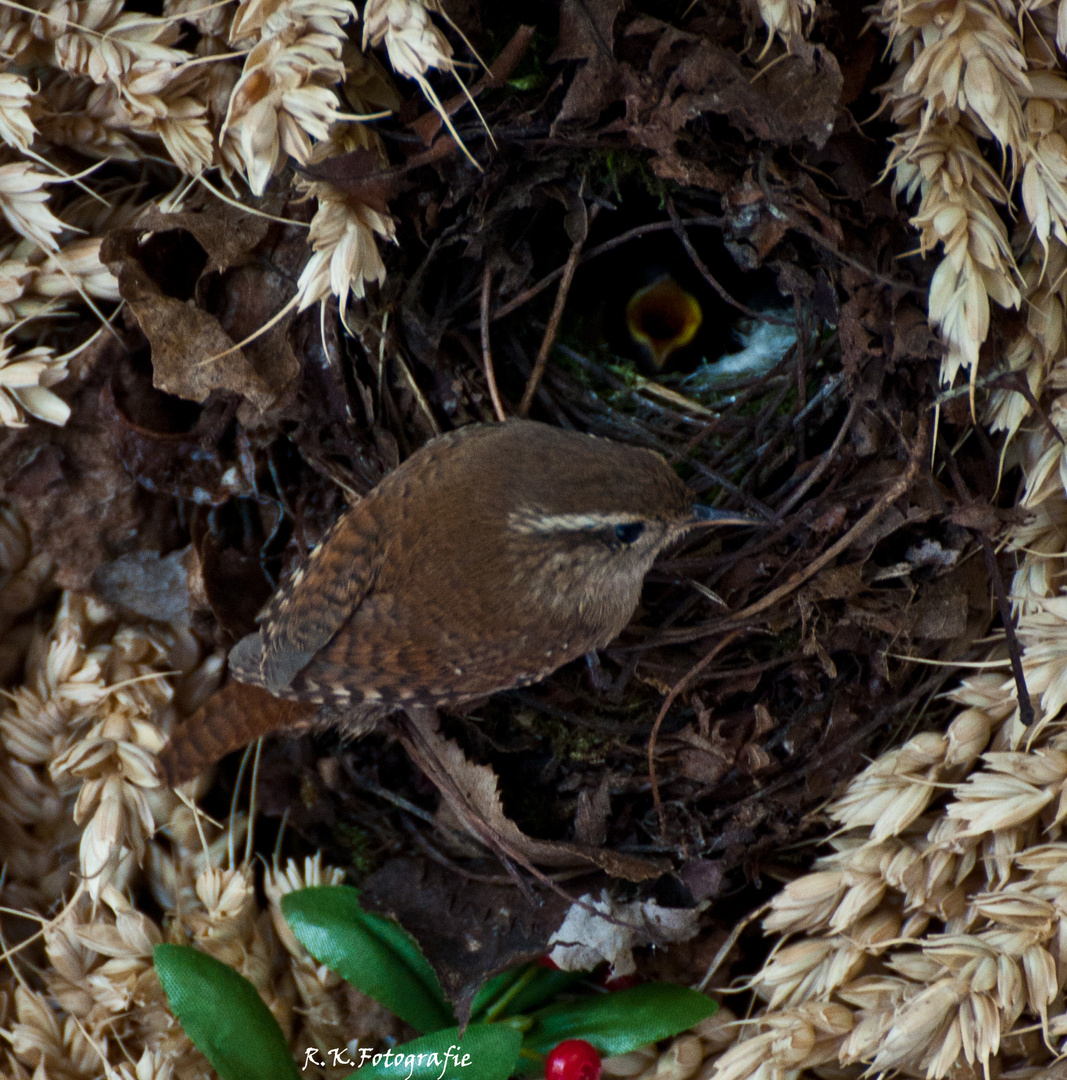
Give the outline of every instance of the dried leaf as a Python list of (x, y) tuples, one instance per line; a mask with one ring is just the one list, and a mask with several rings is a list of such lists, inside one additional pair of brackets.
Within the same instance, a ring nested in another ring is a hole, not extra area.
[(509, 883), (497, 885), (471, 879), (426, 859), (394, 858), (365, 881), (363, 899), (368, 908), (396, 919), (417, 941), (434, 968), (462, 1023), (468, 1018), (471, 1001), (482, 982), (493, 975), (544, 955), (551, 932), (561, 923), (568, 901), (554, 892), (533, 885), (538, 903), (516, 902), (515, 888)]
[(436, 785), (454, 813), (470, 832), (493, 850), (524, 862), (556, 867), (597, 866), (613, 876), (632, 881), (641, 881), (660, 876), (665, 870), (661, 864), (604, 849), (557, 841), (540, 840), (527, 836), (504, 814), (495, 773), (488, 767), (470, 762), (457, 744), (441, 736), (435, 711), (411, 709), (397, 723), (401, 738), (410, 755)]
[(162, 557), (155, 551), (142, 551), (130, 553), (99, 567), (93, 575), (93, 587), (97, 594), (108, 603), (127, 610), (137, 615), (164, 623), (188, 624), (190, 617), (190, 600), (186, 562), (192, 549), (186, 548)]
[(195, 402), (203, 402), (215, 390), (225, 390), (245, 396), (260, 412), (266, 411), (299, 373), (299, 365), (290, 350), (276, 349), (267, 357), (259, 349), (260, 364), (254, 367), (245, 350), (234, 348), (234, 342), (215, 316), (198, 307), (192, 299), (184, 300), (165, 294), (142, 263), (141, 230), (120, 230), (108, 235), (100, 255), (118, 279), (121, 295), (133, 311), (152, 348), (153, 385), (157, 388)]
[(614, 58), (614, 22), (623, 6), (622, 0), (565, 0), (560, 9), (559, 44), (548, 61), (552, 63), (568, 60), (586, 61), (576, 72), (554, 123), (554, 127), (570, 121), (594, 119), (618, 94), (618, 67)]
[(255, 494), (255, 467), (243, 431), (238, 436), (239, 450), (236, 461), (222, 460), (217, 439), (196, 432), (176, 433), (155, 432), (135, 424), (124, 415), (114, 399), (111, 384), (106, 383), (100, 394), (100, 416), (118, 454), (129, 474), (150, 491), (163, 492), (199, 505), (220, 506), (235, 497), (249, 497)]
[[(242, 213), (227, 205), (212, 202), (197, 210), (178, 213), (165, 213), (154, 205), (148, 207), (137, 219), (138, 226), (146, 230), (165, 232), (173, 230), (183, 230), (191, 234), (208, 255), (208, 268), (224, 271), (240, 263), (249, 261), (253, 251), (266, 237), (273, 222), (261, 215)], [(266, 209), (271, 210), (270, 200), (264, 200), (267, 204)]]

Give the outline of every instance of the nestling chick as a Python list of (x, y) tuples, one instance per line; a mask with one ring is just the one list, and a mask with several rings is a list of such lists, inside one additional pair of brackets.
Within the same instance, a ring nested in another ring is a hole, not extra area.
[(626, 306), (626, 326), (632, 340), (644, 351), (656, 370), (661, 370), (672, 355), (692, 342), (701, 326), (704, 316), (699, 300), (681, 287), (670, 275), (664, 275), (633, 293)]

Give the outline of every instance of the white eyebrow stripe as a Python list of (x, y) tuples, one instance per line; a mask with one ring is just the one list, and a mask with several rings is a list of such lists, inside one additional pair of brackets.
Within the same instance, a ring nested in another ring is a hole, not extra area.
[(546, 535), (561, 532), (593, 531), (613, 527), (617, 525), (643, 522), (644, 518), (639, 515), (625, 512), (605, 512), (565, 513), (555, 514), (526, 509), (511, 512), (508, 517), (508, 525), (513, 531), (529, 535)]

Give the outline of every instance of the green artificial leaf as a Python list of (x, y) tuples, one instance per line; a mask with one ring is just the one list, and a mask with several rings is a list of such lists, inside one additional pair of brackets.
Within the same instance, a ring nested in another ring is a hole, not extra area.
[(171, 1010), (197, 1048), (203, 1053), (222, 1080), (297, 1080), (300, 1075), (280, 1027), (250, 981), (227, 965), (192, 947), (159, 943), (154, 950), (154, 964)]
[(589, 971), (569, 972), (538, 967), (534, 975), (509, 1002), (497, 1019), (529, 1012), (539, 1007), (573, 985), (589, 978)]
[(363, 1049), (349, 1054), (349, 1060), (358, 1070), (349, 1075), (359, 1080), (506, 1080), (516, 1069), (522, 1038), (518, 1030), (505, 1024), (470, 1024), (461, 1036), (456, 1026), (423, 1037), (386, 1052), (375, 1051), (378, 1062)]
[(509, 993), (524, 976), (528, 966), (519, 966), (500, 973), (484, 982), (479, 988), (472, 1001), (470, 1011), (470, 1017), (472, 1021), (480, 1019), (489, 1008)]
[(495, 1021), (527, 1012), (544, 1004), (575, 983), (584, 980), (589, 972), (567, 972), (532, 963), (503, 973), (489, 980), (480, 987), (471, 1006), (471, 1020), (487, 1019)]
[(282, 911), (295, 935), (314, 957), (361, 991), (376, 1000), (419, 1031), (432, 1032), (453, 1026), (456, 1020), (431, 966), (415, 941), (395, 921), (364, 911), (359, 903), (357, 890), (347, 886), (319, 886), (288, 893), (282, 897)]
[(532, 1023), (526, 1034), (522, 1050), (544, 1055), (565, 1039), (585, 1039), (605, 1056), (625, 1053), (640, 1046), (672, 1036), (691, 1027), (717, 1010), (717, 1004), (702, 993), (672, 983), (653, 983), (614, 993), (549, 1006), (531, 1015)]

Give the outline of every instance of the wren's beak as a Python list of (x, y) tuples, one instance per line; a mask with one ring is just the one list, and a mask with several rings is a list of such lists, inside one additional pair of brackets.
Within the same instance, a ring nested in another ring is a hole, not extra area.
[(736, 525), (762, 525), (767, 524), (763, 519), (735, 511), (721, 510), (701, 504), (694, 504), (691, 509), (692, 517), (692, 523), (696, 525), (708, 524), (719, 525), (731, 524)]

